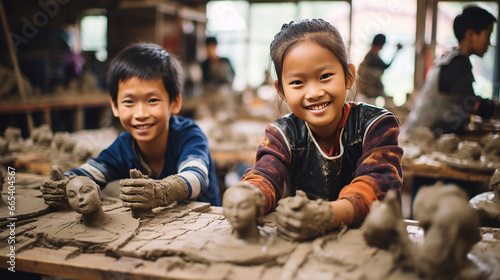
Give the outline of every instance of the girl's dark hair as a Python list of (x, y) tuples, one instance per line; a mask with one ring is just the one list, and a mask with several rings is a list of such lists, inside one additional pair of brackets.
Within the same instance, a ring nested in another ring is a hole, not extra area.
[(477, 6), (466, 6), (463, 10), (454, 20), (453, 24), (453, 28), (455, 36), (459, 42), (464, 38), (465, 34), (468, 29), (472, 29), (475, 33), (479, 33), (483, 30), (488, 28), (490, 24), (497, 21), (493, 15), (487, 11)]
[(119, 82), (124, 81), (130, 78), (135, 77), (143, 80), (156, 79), (162, 79), (164, 86), (169, 96), (169, 101), (173, 100), (181, 93), (183, 86), (182, 70), (180, 62), (159, 45), (146, 43), (136, 43), (120, 51), (116, 57), (112, 61), (107, 76), (107, 82), (109, 93), (115, 105), (117, 101), (118, 88)]
[(349, 67), (349, 61), (343, 40), (337, 29), (332, 25), (322, 19), (302, 19), (304, 20), (292, 21), (287, 24), (283, 24), (281, 31), (276, 34), (270, 46), (270, 51), (271, 59), (274, 65), (279, 90), (282, 92), (283, 88), (281, 76), (283, 71), (283, 63), (285, 57), (291, 48), (299, 43), (306, 41), (311, 41), (331, 51), (338, 59), (342, 65), (347, 83), (348, 79), (352, 79), (354, 75)]

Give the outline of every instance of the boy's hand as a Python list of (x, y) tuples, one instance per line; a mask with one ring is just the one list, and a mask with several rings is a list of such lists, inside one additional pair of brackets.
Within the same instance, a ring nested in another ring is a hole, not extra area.
[(161, 180), (147, 179), (138, 170), (131, 170), (131, 176), (140, 178), (121, 179), (120, 183), (121, 197), (124, 206), (134, 209), (141, 209), (148, 210), (160, 206), (165, 206), (173, 201), (186, 199), (189, 193), (187, 184), (183, 179), (178, 176), (174, 175), (169, 176)]
[(53, 207), (62, 208), (68, 208), (69, 205), (66, 194), (66, 185), (69, 181), (69, 178), (65, 177), (62, 171), (58, 165), (53, 165), (51, 170), (50, 177), (43, 178), (41, 182), (40, 190), (44, 199), (46, 204)]
[(296, 197), (289, 197), (282, 199), (278, 202), (276, 223), (277, 221), (277, 230), (279, 235), (286, 239), (297, 241), (310, 239), (323, 234), (332, 229), (334, 218), (334, 216), (331, 204), (327, 201), (321, 199), (317, 200), (309, 200), (304, 192), (300, 190), (296, 192)]

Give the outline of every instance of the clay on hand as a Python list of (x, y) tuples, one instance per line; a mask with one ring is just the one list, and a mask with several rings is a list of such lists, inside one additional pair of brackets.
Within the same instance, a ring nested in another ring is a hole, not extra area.
[(260, 190), (248, 183), (244, 182), (240, 182), (227, 189), (223, 196), (223, 212), (225, 216), (231, 224), (232, 228), (231, 235), (239, 240), (250, 241), (258, 241), (260, 236), (258, 226), (263, 226), (263, 217), (265, 210), (265, 199), (263, 194)]
[(309, 200), (304, 192), (300, 190), (298, 190), (295, 197), (289, 197), (282, 199), (278, 202), (276, 223), (277, 225), (278, 234), (284, 238), (290, 240), (307, 240), (324, 234), (333, 228), (334, 216), (331, 204), (327, 201), (321, 199), (315, 200)]
[(150, 179), (139, 171), (135, 169), (130, 170), (131, 178), (120, 180), (120, 191), (121, 189), (120, 199), (122, 199), (124, 206), (134, 209), (143, 209), (145, 210), (152, 209), (159, 206), (165, 206), (173, 201), (186, 199), (189, 194), (187, 183), (183, 179), (178, 176), (174, 175), (169, 176), (161, 180)]
[(70, 207), (78, 213), (82, 214), (84, 224), (90, 226), (102, 225), (108, 221), (109, 217), (104, 213), (100, 196), (100, 188), (91, 178), (83, 176), (77, 176), (70, 180), (66, 186), (66, 193)]
[(66, 195), (66, 185), (69, 180), (63, 173), (59, 166), (55, 164), (52, 167), (51, 171), (50, 176), (42, 179), (41, 184), (40, 190), (44, 199), (46, 204), (53, 207), (62, 208), (68, 208), (68, 203)]

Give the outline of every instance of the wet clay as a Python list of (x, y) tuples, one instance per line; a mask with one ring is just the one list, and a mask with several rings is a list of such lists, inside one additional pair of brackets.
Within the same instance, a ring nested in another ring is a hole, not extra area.
[(500, 169), (497, 169), (491, 178), (489, 186), (490, 186), (490, 191), (481, 193), (473, 197), (469, 202), (471, 206), (478, 210), (481, 217), (481, 222), (482, 226), (489, 227), (500, 227)]
[[(31, 196), (28, 190), (16, 189), (13, 195), (7, 195), (9, 190), (8, 186), (10, 181), (8, 180), (9, 176), (7, 171), (0, 165), (0, 221), (6, 220), (9, 218), (14, 218), (18, 219), (38, 216), (48, 211), (48, 205), (45, 204), (43, 199)], [(9, 210), (9, 206), (14, 206), (14, 211)], [(11, 200), (13, 196), (15, 200)], [(15, 181), (13, 181), (15, 186), (16, 186)]]
[(186, 245), (186, 251), (194, 258), (205, 261), (216, 262), (226, 262), (242, 264), (260, 264), (276, 260), (279, 257), (289, 253), (294, 249), (295, 244), (289, 242), (277, 237), (275, 229), (264, 225), (265, 199), (261, 191), (248, 183), (243, 182), (239, 182), (225, 191), (223, 198), (223, 212), (231, 227), (216, 231), (208, 237), (204, 237), (207, 242), (201, 251), (195, 243)]
[[(100, 196), (100, 188), (93, 180), (85, 176), (75, 176), (70, 179), (65, 188), (69, 206), (78, 214), (63, 212), (64, 217), (54, 214), (57, 218), (53, 222), (37, 226), (36, 235), (39, 243), (58, 248), (69, 245), (80, 247), (83, 251), (94, 252), (114, 251), (121, 244), (130, 238), (138, 227), (140, 223), (132, 217), (130, 212), (123, 209), (112, 211), (108, 213), (103, 210), (102, 202)], [(60, 175), (57, 171), (55, 180)]]
[(114, 251), (124, 243), (131, 238), (139, 226), (139, 222), (131, 216), (130, 212), (123, 208), (110, 211), (105, 214), (110, 218), (98, 225), (88, 226), (84, 221), (82, 216), (75, 212), (70, 212), (66, 211), (55, 213), (50, 213), (47, 217), (51, 222), (38, 223), (35, 229), (30, 232), (36, 237), (39, 246), (51, 248), (60, 248), (64, 246), (75, 246), (80, 248), (83, 252), (102, 253), (108, 251)]

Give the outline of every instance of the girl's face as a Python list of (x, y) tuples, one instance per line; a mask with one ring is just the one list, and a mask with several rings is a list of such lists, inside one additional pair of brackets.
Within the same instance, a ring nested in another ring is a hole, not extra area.
[(341, 64), (337, 57), (330, 51), (315, 43), (307, 41), (293, 47), (284, 58), (283, 65), (282, 79), (283, 93), (278, 91), (287, 103), (291, 111), (297, 116), (308, 123), (313, 132), (324, 134), (325, 130), (333, 132), (336, 128), (342, 117), (342, 108), (346, 99), (346, 90), (352, 86), (353, 79), (348, 79), (347, 81)]
[(98, 210), (99, 207), (101, 207), (101, 201), (99, 195), (98, 187), (90, 178), (86, 177), (78, 177), (73, 179), (67, 184), (66, 189), (69, 204), (77, 213), (84, 214), (88, 214)]

